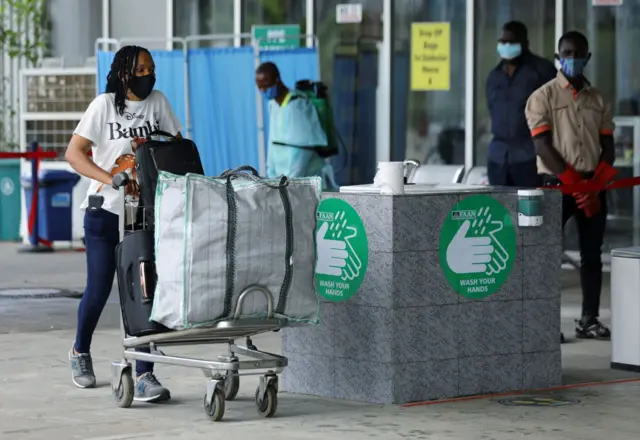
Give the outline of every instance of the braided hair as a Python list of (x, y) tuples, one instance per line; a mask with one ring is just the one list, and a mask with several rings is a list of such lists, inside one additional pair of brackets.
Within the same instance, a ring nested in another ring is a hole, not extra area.
[(137, 65), (140, 52), (145, 52), (149, 54), (148, 50), (139, 46), (127, 45), (118, 50), (114, 57), (109, 74), (107, 76), (107, 80), (106, 93), (115, 93), (115, 106), (118, 113), (122, 116), (126, 108), (126, 98), (129, 87), (135, 76), (135, 70)]

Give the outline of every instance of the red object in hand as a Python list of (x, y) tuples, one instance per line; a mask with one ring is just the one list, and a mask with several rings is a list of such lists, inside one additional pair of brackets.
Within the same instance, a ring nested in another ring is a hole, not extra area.
[[(601, 211), (601, 203), (599, 195), (599, 192), (590, 192), (583, 194), (579, 194), (575, 196), (579, 208), (584, 210), (586, 216), (591, 217)], [(600, 162), (597, 167), (594, 173), (594, 177), (590, 180), (599, 182), (606, 186), (608, 184), (613, 181), (613, 178), (618, 174), (618, 170), (617, 170), (605, 162)]]
[[(601, 211), (600, 201), (597, 193), (589, 192), (591, 193), (578, 193), (573, 195), (579, 208), (583, 210), (588, 218), (589, 218)], [(585, 180), (582, 175), (569, 165), (568, 164), (563, 172), (557, 176), (563, 184), (570, 185), (574, 185)]]
[(564, 171), (558, 175), (559, 180), (564, 184), (568, 184), (569, 185), (579, 183), (583, 181), (584, 179), (581, 174), (577, 172), (574, 168), (567, 164)]
[(594, 173), (594, 179), (603, 183), (606, 184), (610, 183), (613, 179), (618, 173), (618, 171), (610, 165), (605, 162), (600, 162), (597, 167)]
[(590, 218), (597, 214), (601, 211), (601, 204), (599, 194), (594, 192), (583, 194), (579, 194), (573, 195), (576, 199), (577, 206), (584, 211), (587, 218)]

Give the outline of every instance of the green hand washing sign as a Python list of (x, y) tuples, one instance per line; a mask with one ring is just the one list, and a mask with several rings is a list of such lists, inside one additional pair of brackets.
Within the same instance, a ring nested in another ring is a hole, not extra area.
[(516, 236), (514, 226), (508, 210), (495, 199), (484, 195), (474, 195), (464, 199), (455, 206), (444, 221), (440, 235), (440, 261), (445, 276), (453, 289), (463, 296), (474, 299), (484, 298), (498, 291), (509, 276), (516, 256)]
[(252, 26), (252, 36), (254, 41), (259, 43), (260, 48), (264, 50), (269, 49), (291, 49), (298, 48), (300, 44), (301, 26), (296, 24), (297, 25), (256, 25)]
[(368, 264), (368, 243), (365, 229), (362, 220), (353, 207), (341, 199), (332, 198), (323, 200), (320, 204), (317, 213), (316, 244), (317, 248), (316, 277), (316, 287), (320, 295), (328, 300), (336, 302), (344, 301), (354, 296), (360, 288), (364, 280)]

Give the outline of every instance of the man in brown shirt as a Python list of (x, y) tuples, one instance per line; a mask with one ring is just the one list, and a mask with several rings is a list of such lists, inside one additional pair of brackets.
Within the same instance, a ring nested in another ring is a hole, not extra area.
[[(528, 100), (525, 111), (527, 121), (533, 137), (537, 155), (537, 168), (546, 186), (569, 185), (593, 179), (606, 183), (617, 173), (612, 167), (615, 157), (613, 138), (614, 127), (610, 108), (599, 91), (591, 85), (583, 75), (584, 68), (590, 57), (588, 42), (583, 34), (573, 31), (564, 35), (559, 41), (557, 58), (562, 66), (555, 78), (534, 92)], [(576, 336), (581, 338), (610, 339), (610, 330), (598, 321), (602, 279), (601, 249), (606, 226), (607, 210), (605, 192), (567, 195), (563, 196), (563, 226), (572, 216), (576, 219), (581, 255), (581, 282), (583, 294), (582, 317), (576, 321)]]

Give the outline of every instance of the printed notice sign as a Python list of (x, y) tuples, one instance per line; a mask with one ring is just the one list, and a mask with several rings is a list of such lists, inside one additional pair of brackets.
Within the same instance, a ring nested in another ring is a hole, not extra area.
[(357, 23), (361, 23), (363, 18), (363, 9), (362, 4), (356, 4), (338, 4), (336, 7), (336, 23), (340, 24)]
[(620, 6), (623, 4), (623, 0), (592, 0), (592, 5), (595, 6)]
[(411, 52), (411, 91), (450, 91), (450, 22), (430, 22), (428, 23), (412, 23)]

